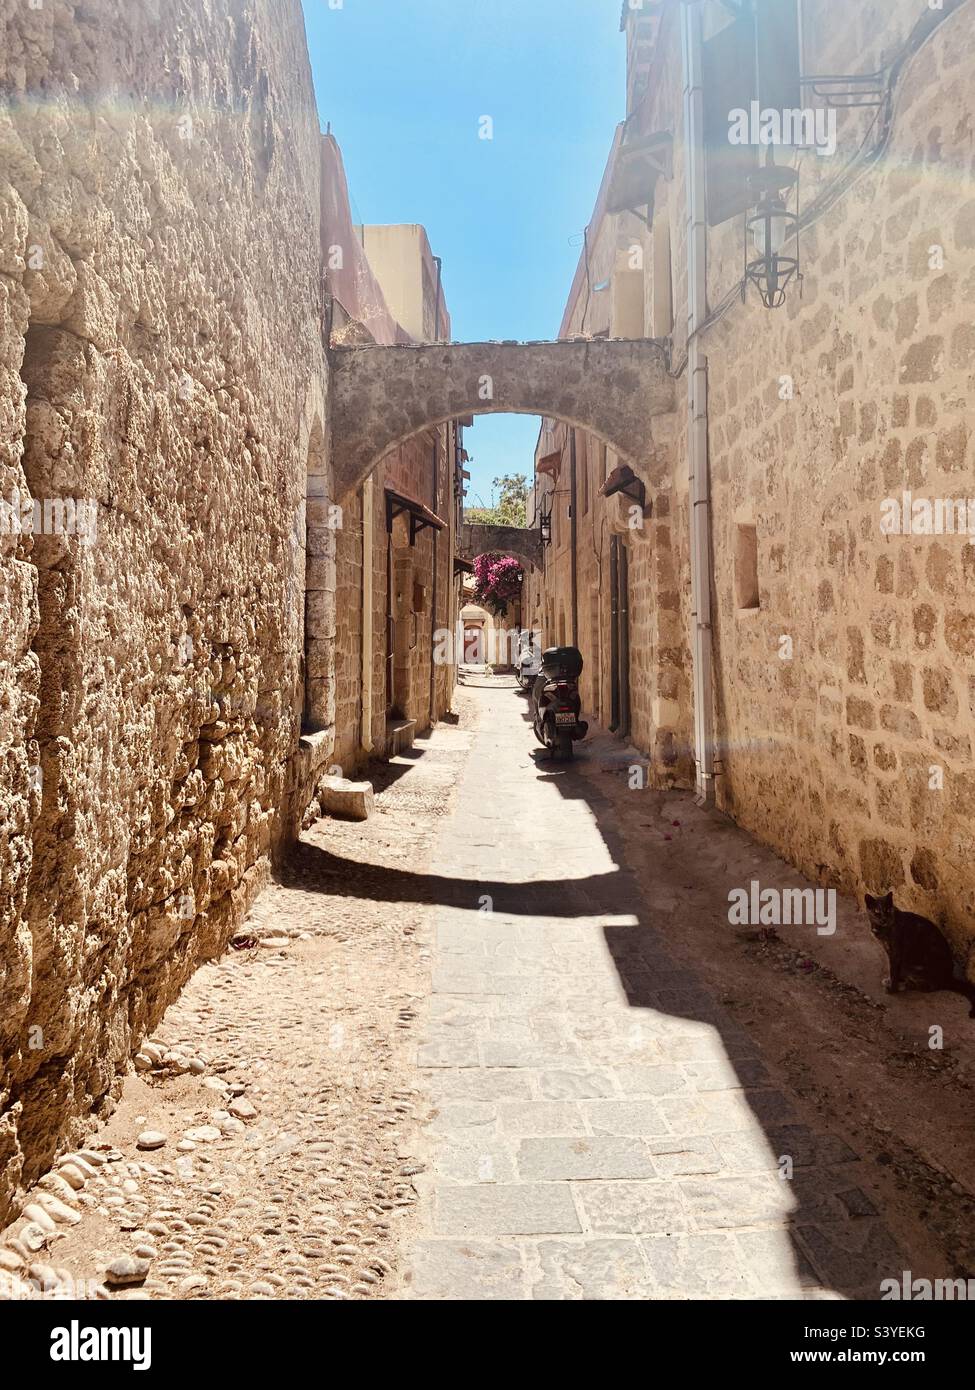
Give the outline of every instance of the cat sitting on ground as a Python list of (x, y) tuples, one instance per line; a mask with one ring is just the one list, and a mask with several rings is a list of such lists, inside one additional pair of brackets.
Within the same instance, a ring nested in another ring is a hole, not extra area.
[(949, 990), (963, 994), (971, 1002), (970, 1017), (975, 1017), (975, 985), (967, 981), (955, 961), (949, 946), (936, 924), (921, 916), (896, 908), (891, 892), (879, 899), (865, 894), (865, 903), (873, 934), (885, 948), (890, 964), (890, 973), (884, 984), (888, 992), (906, 989), (925, 991)]

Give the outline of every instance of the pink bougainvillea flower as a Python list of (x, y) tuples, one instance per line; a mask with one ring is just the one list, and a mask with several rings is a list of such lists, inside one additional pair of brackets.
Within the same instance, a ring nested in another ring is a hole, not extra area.
[(523, 578), (521, 563), (513, 556), (482, 554), (474, 559), (475, 587), (475, 601), (501, 615), (505, 613), (509, 604), (520, 595)]

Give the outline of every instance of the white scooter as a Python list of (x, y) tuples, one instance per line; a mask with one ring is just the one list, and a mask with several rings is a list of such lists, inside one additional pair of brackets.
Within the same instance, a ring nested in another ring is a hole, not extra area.
[(540, 642), (531, 630), (523, 630), (519, 637), (518, 655), (516, 661), (516, 677), (522, 689), (530, 690), (542, 667)]

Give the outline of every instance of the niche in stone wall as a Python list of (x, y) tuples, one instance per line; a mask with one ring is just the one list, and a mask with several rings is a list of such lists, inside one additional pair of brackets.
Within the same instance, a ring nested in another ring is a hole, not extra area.
[(757, 528), (753, 525), (739, 524), (736, 529), (734, 567), (735, 601), (738, 611), (748, 611), (757, 610), (760, 606), (758, 568)]

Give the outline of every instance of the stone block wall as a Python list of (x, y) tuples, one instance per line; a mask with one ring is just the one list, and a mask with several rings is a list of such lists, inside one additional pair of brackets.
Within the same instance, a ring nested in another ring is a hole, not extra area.
[[(888, 535), (881, 522), (887, 497), (966, 498), (975, 495), (971, 401), (975, 374), (975, 137), (972, 124), (975, 48), (969, 13), (951, 17), (905, 69), (884, 157), (803, 234), (804, 285), (783, 310), (770, 314), (753, 299), (727, 316), (709, 335), (716, 616), (716, 698), (722, 757), (721, 802), (745, 825), (809, 874), (856, 894), (895, 890), (898, 903), (946, 921), (962, 960), (975, 942), (975, 879), (970, 852), (975, 781), (975, 535)], [(839, 18), (823, 3), (808, 5), (811, 61), (822, 71), (865, 70), (888, 59), (922, 13), (918, 4), (853, 6)], [(737, 528), (750, 524), (757, 527), (759, 610), (743, 614), (736, 605)], [(714, 239), (712, 296), (732, 276), (740, 229), (727, 226)], [(839, 164), (868, 118), (841, 117)], [(836, 172), (830, 160), (814, 157), (819, 188)]]
[(0, 5), (0, 495), (40, 503), (41, 524), (3, 530), (0, 671), (0, 1220), (15, 1197), (110, 1099), (131, 1052), (202, 958), (220, 950), (265, 876), (273, 846), (288, 838), (318, 753), (296, 754), (303, 705), (304, 503), (310, 456), (326, 435), (318, 222), (318, 124), (298, 0), (49, 1), (42, 6)]
[[(630, 743), (650, 755), (649, 784), (659, 787), (684, 783), (689, 775), (689, 733), (684, 724), (689, 703), (688, 662), (681, 619), (677, 568), (672, 537), (669, 488), (647, 491), (648, 509), (639, 526), (630, 526), (629, 498), (601, 498), (597, 491), (615, 462), (611, 451), (604, 466), (602, 445), (595, 436), (580, 431), (577, 449), (577, 538), (578, 644), (585, 663), (580, 684), (584, 713), (608, 728), (612, 720), (611, 548), (614, 535), (622, 539), (628, 559), (628, 623), (630, 658)], [(526, 571), (526, 621), (541, 622), (544, 646), (560, 641), (560, 619), (564, 619), (565, 642), (572, 640), (571, 553), (568, 512), (569, 452), (566, 446), (555, 501), (560, 513), (557, 542), (545, 550), (543, 571)], [(584, 509), (582, 471), (589, 468), (589, 507)], [(656, 426), (664, 436), (670, 426), (661, 419)]]
[[(883, 525), (892, 501), (975, 499), (973, 428), (975, 257), (975, 40), (968, 5), (927, 6), (919, 0), (873, 0), (841, 10), (830, 0), (805, 0), (806, 70), (855, 73), (881, 69), (922, 26), (944, 25), (904, 61), (885, 146), (846, 188), (835, 183), (848, 160), (885, 128), (873, 110), (839, 113), (835, 157), (804, 156), (802, 207), (822, 210), (802, 234), (804, 281), (774, 313), (734, 294), (744, 264), (741, 217), (709, 231), (708, 308), (721, 311), (705, 331), (710, 391), (715, 704), (719, 805), (808, 875), (857, 895), (894, 889), (898, 902), (944, 922), (962, 961), (975, 943), (975, 880), (970, 851), (975, 796), (975, 535), (891, 534)], [(673, 460), (669, 485), (654, 490), (647, 570), (631, 546), (632, 737), (659, 768), (676, 752), (673, 778), (691, 785), (690, 574), (686, 439), (687, 212), (679, 18), (675, 5), (663, 15), (652, 69), (633, 135), (673, 132), (672, 176), (657, 183), (653, 226), (668, 220), (674, 312), (671, 359), (681, 395), (675, 415), (653, 431)], [(652, 235), (623, 218), (599, 217), (589, 229), (590, 278), (605, 281), (622, 246), (643, 246), (648, 332), (656, 294)], [(541, 585), (532, 576), (529, 602), (553, 624), (570, 603), (569, 554), (553, 544)], [(583, 283), (563, 322), (563, 332), (613, 331)], [(580, 645), (592, 642), (593, 608), (584, 591), (594, 574), (584, 517), (580, 522)], [(758, 605), (742, 610), (743, 527), (757, 537)]]
[[(362, 643), (363, 489), (348, 497), (343, 507), (342, 526), (336, 536), (336, 586), (341, 598), (336, 617), (335, 669), (335, 737), (334, 762), (347, 774), (361, 762)], [(384, 642), (384, 633), (379, 629), (377, 640)]]
[[(388, 606), (387, 552), (391, 542), (387, 531), (384, 489), (387, 485), (432, 507), (433, 452), (436, 445), (439, 516), (450, 522), (448, 451), (443, 447), (447, 426), (437, 431), (423, 431), (384, 455), (372, 473), (372, 676), (371, 751), (362, 746), (362, 608), (363, 520), (362, 487), (349, 496), (343, 509), (342, 526), (336, 534), (336, 579), (340, 599), (336, 620), (335, 675), (336, 707), (334, 761), (347, 773), (363, 766), (370, 756), (381, 757), (386, 751), (387, 696), (386, 629)], [(434, 549), (437, 569), (436, 628), (448, 628), (456, 605), (451, 577), (451, 551), (449, 530), (440, 531), (435, 548), (431, 529), (421, 530), (410, 548), (406, 519), (394, 523), (390, 570), (394, 591), (401, 593), (394, 681), (398, 710), (415, 721), (417, 733), (430, 726), (431, 611), (434, 602), (433, 585)], [(438, 662), (434, 671), (434, 720), (450, 709), (455, 677), (455, 666)]]
[[(396, 706), (405, 717), (416, 720), (416, 733), (430, 727), (431, 614), (434, 601), (434, 556), (437, 570), (436, 628), (448, 628), (451, 621), (450, 542), (449, 527), (438, 533), (435, 544), (432, 528), (419, 530), (413, 548), (407, 544), (405, 518), (394, 525), (394, 559), (399, 554), (403, 581), (400, 616), (397, 621)], [(383, 486), (388, 485), (433, 509), (433, 473), (436, 466), (437, 482), (437, 514), (448, 523), (451, 512), (451, 472), (447, 442), (450, 426), (420, 432), (389, 452), (380, 465)], [(435, 667), (434, 719), (449, 709), (453, 687), (452, 666)]]
[[(874, 111), (838, 114), (836, 156), (803, 159), (804, 208), (824, 198), (824, 213), (801, 233), (804, 280), (778, 312), (764, 309), (750, 290), (746, 304), (725, 301), (741, 274), (743, 227), (738, 217), (709, 231), (708, 305), (727, 310), (706, 332), (712, 496), (715, 695), (719, 805), (808, 874), (857, 895), (894, 889), (899, 903), (944, 921), (963, 961), (975, 940), (975, 879), (969, 855), (973, 802), (975, 546), (972, 535), (888, 535), (881, 524), (885, 498), (967, 499), (975, 490), (972, 441), (972, 303), (975, 296), (975, 143), (971, 115), (975, 75), (975, 39), (966, 13), (940, 15), (913, 0), (886, 0), (838, 10), (827, 0), (805, 3), (806, 70), (865, 73), (891, 61), (918, 23), (945, 25), (905, 63), (883, 154), (832, 202), (825, 199), (841, 168), (863, 141), (869, 147)], [(679, 93), (680, 47), (677, 26), (664, 20), (641, 128), (674, 130), (673, 178), (657, 188), (669, 215), (675, 312), (673, 362), (679, 371), (685, 352), (686, 261), (683, 109)], [(671, 531), (685, 642), (691, 630), (684, 402), (675, 419)], [(738, 579), (742, 527), (757, 531), (758, 607), (742, 611)], [(680, 722), (690, 738), (693, 707), (684, 681)]]

